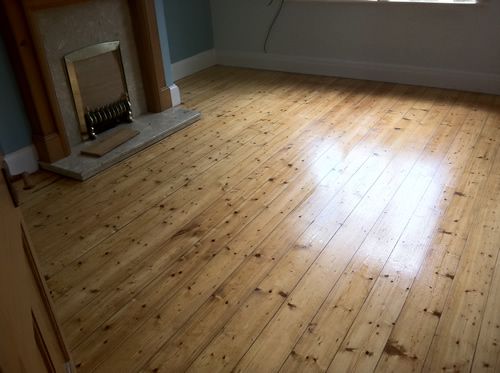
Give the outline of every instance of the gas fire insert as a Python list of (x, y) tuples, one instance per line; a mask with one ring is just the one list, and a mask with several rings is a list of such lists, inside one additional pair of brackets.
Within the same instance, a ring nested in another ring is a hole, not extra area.
[(122, 60), (119, 40), (92, 45), (68, 54), (64, 58), (74, 101), (76, 114), (78, 119), (80, 133), (83, 141), (95, 139), (96, 135), (116, 126), (121, 123), (132, 121), (132, 112)]

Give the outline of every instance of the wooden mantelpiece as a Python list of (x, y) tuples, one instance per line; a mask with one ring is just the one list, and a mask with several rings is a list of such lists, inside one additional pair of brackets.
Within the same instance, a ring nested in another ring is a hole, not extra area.
[(23, 96), (27, 112), (32, 128), (32, 136), (41, 160), (51, 162), (62, 158), (70, 153), (58, 105), (53, 98), (54, 92), (53, 86), (43, 65), (44, 55), (43, 50), (37, 47), (37, 43), (30, 24), (30, 10), (19, 1), (2, 0), (2, 23), (8, 48)]
[[(8, 49), (21, 90), (32, 129), (32, 137), (41, 161), (51, 163), (68, 156), (71, 152), (54, 86), (40, 35), (33, 15), (36, 11), (52, 7), (65, 6), (90, 0), (0, 0), (1, 8), (1, 21)], [(170, 92), (166, 83), (155, 13), (154, 0), (129, 0), (128, 2), (133, 21), (134, 33), (140, 58), (141, 71), (147, 103), (147, 107), (150, 112), (160, 112), (172, 106)]]
[(160, 112), (172, 106), (170, 90), (166, 82), (157, 24), (154, 0), (128, 0), (130, 12), (133, 14), (132, 20), (137, 47), (140, 58), (141, 70), (148, 110), (151, 112)]

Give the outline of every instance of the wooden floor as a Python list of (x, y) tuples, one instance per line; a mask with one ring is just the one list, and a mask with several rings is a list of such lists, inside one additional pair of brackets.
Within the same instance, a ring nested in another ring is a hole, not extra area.
[(79, 372), (205, 372), (228, 371), (257, 372), (320, 372), (500, 371), (500, 97), (403, 85), (216, 67), (180, 81), (186, 107), (200, 109), (204, 119), (92, 179), (82, 183), (39, 173), (35, 190), (22, 193), (23, 208), (68, 343)]

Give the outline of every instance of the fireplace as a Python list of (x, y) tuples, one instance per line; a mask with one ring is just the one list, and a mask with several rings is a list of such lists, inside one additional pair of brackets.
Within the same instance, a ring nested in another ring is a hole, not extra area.
[[(85, 179), (198, 119), (200, 114), (178, 107), (172, 108), (171, 88), (166, 83), (154, 0), (24, 0), (20, 1), (0, 0), (2, 8), (1, 15), (9, 53), (12, 57), (32, 127), (33, 140), (39, 154), (42, 167), (81, 180)], [(86, 158), (81, 155), (97, 134), (97, 142), (101, 137), (112, 136), (118, 122), (123, 123), (119, 125), (141, 134), (99, 160)], [(126, 123), (131, 111), (134, 116), (133, 123)]]
[(102, 133), (124, 122), (131, 123), (133, 119), (132, 108), (129, 95), (120, 47), (120, 41), (112, 41), (91, 45), (68, 54), (64, 56), (68, 78), (70, 85), (78, 122), (78, 127), (82, 140), (95, 140), (98, 134)]

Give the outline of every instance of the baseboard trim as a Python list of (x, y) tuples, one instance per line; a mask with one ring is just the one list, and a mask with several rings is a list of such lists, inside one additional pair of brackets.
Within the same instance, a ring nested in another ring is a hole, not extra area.
[(38, 155), (34, 146), (31, 145), (5, 155), (4, 159), (7, 164), (9, 171), (11, 175), (16, 175), (21, 174), (24, 172), (32, 173), (38, 170)]
[(216, 56), (215, 49), (211, 49), (200, 53), (186, 59), (177, 62), (172, 64), (172, 69), (173, 77), (174, 81), (176, 81), (190, 75), (207, 68), (212, 66), (216, 64)]
[(494, 94), (500, 94), (500, 75), (476, 73), (463, 71), (401, 65), (373, 63), (353, 61), (272, 54), (236, 52), (232, 51), (217, 51), (217, 63), (223, 65), (282, 71), (317, 75), (336, 76), (340, 77), (409, 84)]
[(178, 86), (175, 84), (173, 84), (169, 86), (170, 94), (171, 98), (172, 106), (173, 107), (180, 105), (182, 103), (180, 90)]

